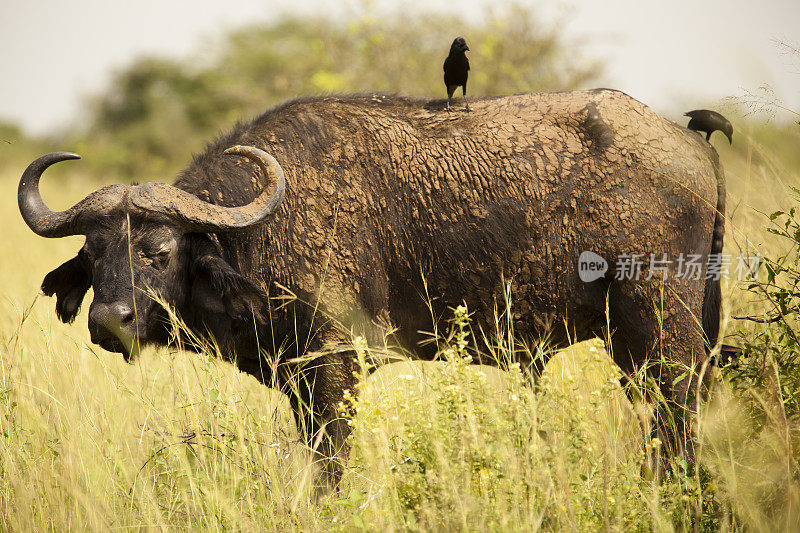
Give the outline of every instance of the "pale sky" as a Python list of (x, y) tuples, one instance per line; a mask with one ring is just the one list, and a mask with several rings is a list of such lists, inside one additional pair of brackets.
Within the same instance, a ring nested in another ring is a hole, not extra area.
[[(601, 85), (620, 89), (674, 119), (688, 108), (719, 107), (725, 97), (742, 95), (745, 90), (753, 90), (768, 82), (787, 106), (800, 111), (800, 54), (784, 54), (774, 41), (780, 40), (800, 48), (800, 0), (674, 0), (653, 2), (640, 0), (524, 0), (542, 11), (546, 21), (566, 17), (566, 34), (587, 41), (586, 53), (606, 60), (607, 72)], [(0, 0), (0, 119), (19, 123), (26, 131), (37, 134), (51, 132), (70, 124), (81, 114), (86, 95), (103, 89), (109, 83), (110, 74), (144, 53), (186, 58), (208, 48), (226, 29), (246, 23), (269, 22), (286, 12), (301, 14), (322, 13), (343, 18), (358, 13), (364, 0), (333, 1), (247, 0), (224, 2), (205, 0), (147, 0), (125, 1), (95, 0)], [(455, 10), (474, 21), (482, 19), (484, 0), (418, 0), (404, 3), (445, 13)], [(378, 5), (396, 5), (389, 1), (375, 0)]]

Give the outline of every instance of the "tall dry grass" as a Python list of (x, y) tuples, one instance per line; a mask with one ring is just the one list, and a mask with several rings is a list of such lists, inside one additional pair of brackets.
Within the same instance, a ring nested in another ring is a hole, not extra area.
[[(503, 371), (468, 364), (473, 333), (466, 315), (457, 316), (449, 332), (441, 332), (441, 361), (430, 363), (403, 362), (383, 368), (364, 380), (353, 423), (353, 453), (340, 492), (315, 502), (311, 496), (314, 467), (298, 438), (286, 399), (218, 360), (214, 353), (190, 354), (172, 350), (149, 351), (133, 366), (89, 343), (84, 310), (71, 327), (57, 322), (51, 300), (36, 295), (44, 274), (73, 255), (82, 243), (80, 238), (45, 240), (30, 234), (18, 214), (13, 193), (0, 196), (0, 227), (4, 227), (0, 267), (0, 529), (13, 531), (141, 529), (328, 530), (689, 530), (791, 530), (798, 522), (800, 486), (797, 477), (797, 422), (782, 411), (774, 382), (744, 397), (719, 376), (712, 398), (698, 416), (698, 469), (677, 467), (675, 476), (659, 484), (640, 474), (648, 441), (640, 428), (648, 410), (630, 405), (601, 341), (587, 342), (555, 355), (535, 388), (519, 368), (505, 363), (510, 340), (500, 315), (495, 354)], [(732, 216), (725, 251), (738, 254), (737, 246), (773, 254), (778, 246), (767, 237), (761, 214), (788, 203), (787, 185), (800, 183), (796, 170), (786, 169), (754, 135), (742, 134), (736, 140), (749, 146), (743, 153), (718, 145), (728, 176)], [(43, 185), (45, 198), (59, 208), (73, 202), (94, 187), (74, 164), (72, 169), (55, 169)], [(726, 302), (738, 314), (758, 308), (735, 282), (726, 284)], [(5, 191), (14, 191), (23, 163), (2, 165), (0, 181)], [(367, 349), (355, 338), (355, 349)]]

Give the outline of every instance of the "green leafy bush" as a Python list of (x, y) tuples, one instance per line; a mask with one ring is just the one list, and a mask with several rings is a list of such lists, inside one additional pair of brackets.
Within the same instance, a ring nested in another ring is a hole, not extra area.
[[(401, 374), (377, 392), (352, 401), (357, 414), (353, 420), (353, 456), (346, 499), (334, 501), (334, 507), (348, 508), (346, 524), (379, 528), (400, 523), (411, 530), (502, 530), (506, 529), (595, 530), (609, 527), (630, 530), (650, 530), (655, 523), (669, 523), (670, 517), (661, 510), (685, 512), (682, 484), (659, 486), (640, 477), (643, 449), (636, 418), (622, 392), (618, 374), (595, 343), (587, 347), (579, 374), (546, 372), (535, 386), (517, 364), (498, 362), (504, 373), (473, 364), (469, 315), (464, 307), (456, 308), (451, 333), (441, 345), (440, 361), (431, 364), (423, 374)], [(653, 498), (664, 500), (664, 508), (652, 505)], [(500, 340), (500, 353), (509, 353)]]
[[(760, 388), (764, 386), (775, 387), (779, 402), (789, 418), (796, 422), (800, 419), (800, 321), (797, 314), (800, 309), (800, 214), (795, 206), (785, 211), (776, 211), (769, 215), (770, 224), (766, 230), (780, 239), (786, 251), (775, 256), (762, 258), (763, 279), (754, 279), (747, 287), (754, 297), (762, 302), (765, 309), (763, 316), (747, 317), (758, 325), (742, 330), (741, 337), (745, 340), (743, 357), (728, 374), (741, 389)], [(800, 189), (793, 188), (797, 198), (800, 202)]]

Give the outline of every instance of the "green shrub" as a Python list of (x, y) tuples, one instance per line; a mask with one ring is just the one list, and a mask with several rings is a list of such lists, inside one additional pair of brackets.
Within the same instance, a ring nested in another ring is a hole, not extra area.
[[(472, 364), (470, 319), (464, 306), (456, 309), (451, 332), (442, 343), (438, 361), (427, 366), (425, 372), (400, 374), (383, 387), (352, 402), (357, 414), (352, 421), (353, 456), (345, 490), (347, 497), (333, 502), (332, 507), (348, 509), (342, 520), (348, 525), (378, 527), (401, 524), (411, 530), (597, 530), (610, 527), (628, 530), (647, 530), (671, 520), (655, 502), (664, 499), (665, 509), (686, 512), (680, 485), (664, 489), (640, 477), (643, 449), (636, 418), (622, 392), (618, 372), (595, 343), (584, 345), (579, 371), (546, 371), (535, 386), (518, 365), (497, 361), (505, 373)], [(499, 334), (500, 353), (508, 353), (508, 346), (501, 346), (506, 335)]]
[[(767, 231), (781, 240), (786, 251), (773, 257), (763, 257), (763, 279), (753, 279), (746, 288), (754, 297), (762, 302), (765, 310), (764, 315), (746, 317), (757, 325), (743, 328), (740, 336), (744, 339), (742, 356), (727, 373), (740, 390), (775, 388), (778, 402), (788, 418), (795, 422), (800, 421), (800, 321), (797, 314), (800, 309), (800, 214), (795, 206), (785, 211), (776, 211), (769, 215), (769, 224)], [(800, 201), (800, 189), (793, 188), (797, 200)]]

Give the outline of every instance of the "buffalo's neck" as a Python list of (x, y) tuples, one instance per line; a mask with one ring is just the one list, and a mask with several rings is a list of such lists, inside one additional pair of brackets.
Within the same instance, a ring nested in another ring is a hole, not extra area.
[(279, 354), (274, 342), (275, 336), (268, 328), (234, 321), (222, 313), (198, 313), (186, 308), (180, 315), (192, 335), (184, 335), (184, 346), (195, 351), (210, 353), (236, 365), (240, 370), (252, 375), (261, 382), (271, 386), (271, 380), (279, 361)]

